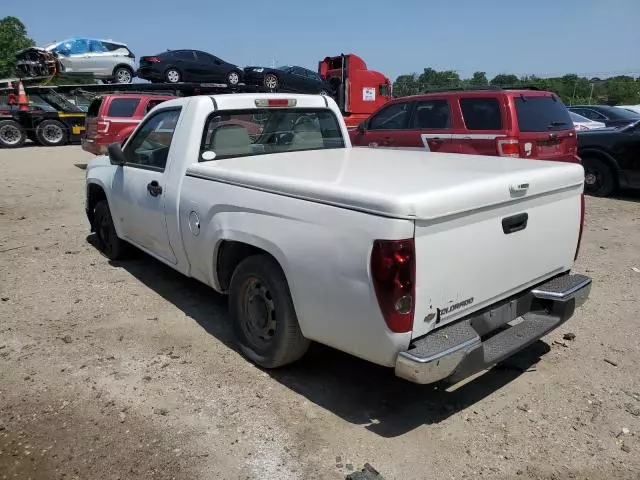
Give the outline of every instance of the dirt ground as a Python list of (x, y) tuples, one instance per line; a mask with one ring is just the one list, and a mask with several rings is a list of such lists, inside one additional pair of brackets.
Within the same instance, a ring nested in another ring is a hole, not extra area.
[[(594, 278), (591, 298), (566, 325), (499, 367), (452, 389), (413, 385), (394, 377), (393, 372), (315, 344), (305, 359), (295, 366), (272, 372), (260, 371), (235, 351), (228, 322), (226, 299), (198, 283), (187, 279), (142, 254), (126, 263), (110, 264), (92, 245), (83, 208), (84, 165), (91, 158), (77, 146), (54, 148), (27, 147), (16, 150), (0, 150), (0, 468), (1, 479), (342, 479), (368, 461), (386, 479), (640, 479), (640, 194), (630, 194), (614, 199), (587, 198), (587, 221), (577, 270)], [(575, 333), (575, 340), (562, 340), (567, 332)]]

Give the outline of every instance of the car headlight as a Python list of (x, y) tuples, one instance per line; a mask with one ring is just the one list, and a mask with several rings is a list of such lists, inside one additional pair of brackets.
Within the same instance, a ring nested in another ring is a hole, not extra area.
[(262, 73), (264, 70), (264, 68), (256, 68), (252, 69), (253, 72)]

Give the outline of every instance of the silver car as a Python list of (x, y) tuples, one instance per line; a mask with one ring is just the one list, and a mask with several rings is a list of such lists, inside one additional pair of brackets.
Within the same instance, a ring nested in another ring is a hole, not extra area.
[[(133, 79), (135, 70), (135, 56), (125, 43), (89, 38), (72, 38), (48, 45), (44, 47), (32, 47), (16, 53), (17, 68), (29, 77), (54, 74), (69, 75), (83, 75), (92, 76), (97, 79), (119, 83), (131, 83)], [(56, 64), (52, 69), (52, 62)]]

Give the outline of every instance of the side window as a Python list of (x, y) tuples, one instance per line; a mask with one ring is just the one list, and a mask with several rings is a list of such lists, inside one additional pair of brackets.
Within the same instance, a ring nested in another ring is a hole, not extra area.
[(144, 116), (156, 106), (165, 101), (167, 101), (163, 99), (152, 99), (154, 100), (149, 100), (147, 104), (144, 113)]
[(144, 166), (163, 171), (166, 165), (168, 155), (176, 125), (180, 115), (180, 109), (167, 109), (158, 112), (148, 119), (144, 123), (125, 146), (124, 153), (127, 160), (127, 164), (134, 165)]
[(578, 112), (578, 113), (592, 120), (597, 121), (601, 121), (606, 119), (606, 117), (595, 111), (590, 109), (585, 109)]
[(89, 40), (89, 51), (92, 53), (102, 53), (107, 52), (107, 49), (100, 40)]
[(407, 125), (407, 119), (409, 106), (409, 102), (399, 102), (388, 106), (372, 117), (369, 122), (368, 129), (371, 130), (392, 130), (405, 129)]
[(191, 51), (176, 51), (178, 52), (174, 52), (173, 56), (181, 60), (191, 61), (195, 60), (195, 56), (193, 52)]
[(468, 130), (502, 130), (502, 117), (499, 103), (497, 99), (493, 98), (460, 98), (460, 106), (462, 111), (463, 119)]
[(417, 102), (414, 114), (411, 129), (444, 129), (451, 128), (451, 110), (448, 100), (429, 100), (425, 101)]
[(141, 99), (133, 98), (114, 98), (110, 103), (108, 111), (107, 116), (114, 117), (132, 117)]

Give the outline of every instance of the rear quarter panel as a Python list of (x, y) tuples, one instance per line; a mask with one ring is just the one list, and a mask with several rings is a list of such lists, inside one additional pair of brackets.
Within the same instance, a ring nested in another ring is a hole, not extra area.
[(376, 363), (389, 366), (394, 364), (397, 352), (408, 347), (410, 333), (396, 334), (389, 331), (381, 314), (372, 285), (369, 271), (370, 255), (374, 239), (399, 239), (413, 237), (413, 221), (390, 219), (213, 181), (187, 176), (183, 183), (179, 216), (185, 220), (193, 211), (198, 213), (203, 230), (195, 237), (186, 221), (181, 222), (181, 233), (185, 249), (191, 261), (191, 275), (219, 289), (219, 285), (215, 274), (217, 250), (223, 240), (233, 240), (253, 245), (270, 253), (281, 265), (288, 282), (302, 332), (306, 337)]

